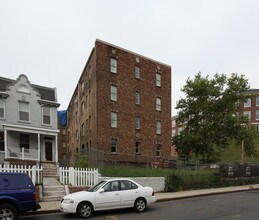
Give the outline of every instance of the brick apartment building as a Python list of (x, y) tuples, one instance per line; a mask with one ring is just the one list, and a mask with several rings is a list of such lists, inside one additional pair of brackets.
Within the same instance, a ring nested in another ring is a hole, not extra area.
[(259, 134), (259, 89), (251, 89), (247, 91), (248, 94), (252, 96), (252, 98), (250, 98), (245, 101), (240, 101), (240, 114), (248, 116), (249, 119), (252, 125), (254, 125), (256, 129), (258, 134)]
[(147, 164), (152, 164), (152, 162), (162, 162), (170, 156), (171, 146), (171, 68), (170, 66), (108, 43), (97, 39), (70, 101), (67, 111), (67, 147), (71, 166), (75, 160), (77, 155), (85, 154), (89, 155), (90, 161), (95, 164), (98, 163), (104, 163)]

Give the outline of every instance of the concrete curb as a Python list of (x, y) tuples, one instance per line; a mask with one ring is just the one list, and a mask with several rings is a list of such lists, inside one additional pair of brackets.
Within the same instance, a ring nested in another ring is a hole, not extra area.
[[(195, 190), (188, 191), (174, 192), (167, 192), (155, 193), (157, 200), (157, 202), (161, 202), (175, 200), (186, 199), (195, 197), (199, 197), (212, 195), (221, 194), (232, 193), (246, 191), (258, 190), (259, 188), (259, 183), (254, 185), (239, 186), (220, 188), (207, 189)], [(40, 202), (41, 207), (42, 208), (35, 212), (30, 212), (25, 215), (33, 215), (51, 213), (55, 213), (60, 212), (59, 206), (60, 202), (61, 201), (54, 201), (50, 202)]]

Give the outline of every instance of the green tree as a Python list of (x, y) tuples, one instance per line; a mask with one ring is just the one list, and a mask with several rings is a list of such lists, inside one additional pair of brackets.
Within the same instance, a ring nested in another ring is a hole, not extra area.
[(81, 155), (79, 156), (78, 154), (77, 159), (74, 164), (75, 167), (78, 168), (87, 168), (89, 167), (89, 163), (88, 156), (86, 155)]
[(241, 140), (245, 140), (248, 141), (245, 149), (248, 155), (256, 155), (254, 142), (255, 136), (254, 128), (249, 126), (249, 120), (245, 117), (241, 117), (239, 100), (245, 100), (251, 96), (246, 92), (249, 88), (248, 81), (243, 75), (233, 74), (229, 78), (223, 74), (215, 74), (211, 80), (208, 76), (204, 77), (203, 78), (199, 72), (192, 81), (189, 77), (185, 85), (182, 90), (185, 94), (185, 98), (181, 98), (177, 104), (176, 108), (179, 112), (177, 123), (182, 124), (184, 128), (180, 135), (178, 135), (173, 138), (173, 142), (176, 146), (179, 156), (188, 160), (192, 155), (200, 158), (205, 162), (215, 162), (218, 158), (220, 152), (228, 147), (230, 141), (234, 140), (239, 141), (239, 148), (241, 145)]

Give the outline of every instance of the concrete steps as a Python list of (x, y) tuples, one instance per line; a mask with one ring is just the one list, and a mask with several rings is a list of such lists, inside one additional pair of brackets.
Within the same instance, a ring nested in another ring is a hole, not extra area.
[(45, 162), (47, 163), (42, 162), (41, 164), (43, 168), (43, 177), (52, 177), (56, 178), (58, 177), (57, 172), (57, 168), (56, 163)]
[(43, 196), (42, 201), (60, 201), (65, 194), (66, 196), (65, 186), (61, 185), (59, 181), (55, 178), (51, 177), (45, 177), (43, 180)]
[(61, 185), (62, 184), (58, 181), (57, 168), (55, 163), (42, 163), (43, 171), (43, 189), (42, 196), (43, 194), (42, 200), (43, 202), (56, 201), (60, 201), (65, 194), (66, 196), (65, 186)]

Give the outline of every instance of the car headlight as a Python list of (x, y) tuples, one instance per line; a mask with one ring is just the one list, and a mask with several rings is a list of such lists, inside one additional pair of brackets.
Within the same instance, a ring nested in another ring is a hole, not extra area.
[(68, 204), (74, 203), (74, 200), (69, 198), (65, 199), (61, 202), (63, 203)]

